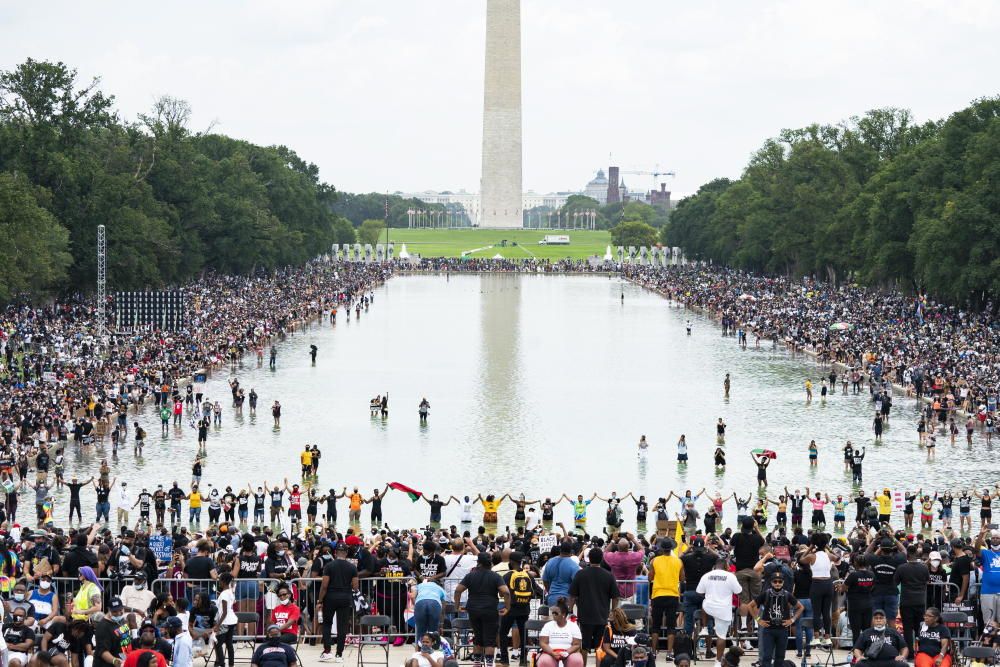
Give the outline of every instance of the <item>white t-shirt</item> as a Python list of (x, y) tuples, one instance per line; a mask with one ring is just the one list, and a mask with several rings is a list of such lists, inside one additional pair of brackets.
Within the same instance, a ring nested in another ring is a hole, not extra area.
[[(477, 557), (470, 554), (456, 554), (452, 553), (444, 556), (446, 566), (444, 572), (449, 573), (445, 580), (444, 584), (447, 600), (452, 601), (454, 597), (455, 588), (475, 566), (477, 561)], [(467, 599), (468, 591), (462, 594), (463, 605)]]
[(428, 656), (436, 661), (442, 660), (444, 656), (441, 651), (434, 651), (430, 654), (425, 654), (421, 652), (417, 651), (410, 657), (417, 662), (418, 667), (431, 667), (432, 663), (428, 658)]
[(706, 596), (702, 606), (704, 611), (717, 618), (728, 619), (732, 618), (733, 600), (733, 595), (741, 593), (741, 587), (734, 574), (726, 570), (713, 569), (702, 577), (697, 586), (696, 593)]
[[(235, 602), (235, 596), (233, 590), (230, 588), (219, 593), (216, 602), (218, 610), (218, 615), (217, 620), (220, 625), (235, 625), (238, 621), (234, 608)], [(226, 613), (223, 617), (223, 602), (226, 602)]]
[(582, 635), (578, 625), (568, 620), (565, 625), (561, 627), (554, 621), (549, 621), (544, 625), (539, 634), (540, 637), (547, 637), (549, 641), (549, 647), (554, 650), (568, 650), (572, 647), (573, 639), (582, 639)]

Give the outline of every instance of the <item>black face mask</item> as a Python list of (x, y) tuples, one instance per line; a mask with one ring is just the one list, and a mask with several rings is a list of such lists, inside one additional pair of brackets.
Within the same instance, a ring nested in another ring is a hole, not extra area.
[(280, 643), (280, 636), (276, 637), (270, 637), (270, 635), (267, 639), (267, 643), (272, 646), (274, 646)]

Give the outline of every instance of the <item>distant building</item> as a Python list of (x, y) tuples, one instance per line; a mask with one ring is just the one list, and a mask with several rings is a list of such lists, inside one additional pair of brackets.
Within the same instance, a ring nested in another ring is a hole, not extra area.
[(595, 199), (602, 205), (606, 204), (608, 200), (609, 185), (609, 181), (604, 172), (603, 169), (599, 169), (594, 179), (588, 182), (584, 189), (583, 195)]
[(665, 211), (671, 209), (671, 192), (666, 190), (666, 183), (660, 183), (660, 191), (652, 190), (649, 194), (649, 204), (662, 207)]

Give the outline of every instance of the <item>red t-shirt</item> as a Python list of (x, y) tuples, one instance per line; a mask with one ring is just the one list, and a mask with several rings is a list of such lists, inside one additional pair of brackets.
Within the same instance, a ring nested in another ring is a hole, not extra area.
[(144, 653), (154, 653), (157, 657), (156, 661), (157, 667), (167, 667), (167, 663), (163, 655), (149, 649), (137, 649), (130, 652), (123, 662), (122, 667), (137, 667), (139, 658)]
[(289, 627), (281, 631), (284, 633), (298, 634), (298, 620), (301, 614), (299, 608), (294, 603), (280, 604), (272, 610), (271, 619), (271, 624), (283, 625), (291, 620), (294, 624)]

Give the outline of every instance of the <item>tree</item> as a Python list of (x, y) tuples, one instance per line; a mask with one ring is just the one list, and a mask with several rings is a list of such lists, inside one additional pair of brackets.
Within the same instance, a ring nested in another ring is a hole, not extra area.
[(68, 233), (51, 214), (39, 205), (32, 187), (24, 177), (0, 171), (0, 247), (4, 248), (4, 261), (0, 263), (0, 301), (6, 302), (20, 293), (39, 294), (47, 292), (59, 284), (72, 260), (68, 251)]
[(653, 246), (657, 243), (658, 237), (656, 229), (649, 225), (641, 221), (636, 221), (625, 221), (610, 229), (611, 233), (612, 244), (625, 247), (632, 246), (638, 247), (647, 246)]
[(358, 242), (364, 245), (369, 244), (373, 245), (377, 244), (381, 235), (385, 228), (383, 220), (370, 219), (363, 222), (357, 232)]
[(354, 227), (346, 218), (338, 217), (333, 221), (333, 232), (334, 238), (333, 242), (342, 245), (352, 245), (357, 242), (357, 239)]

